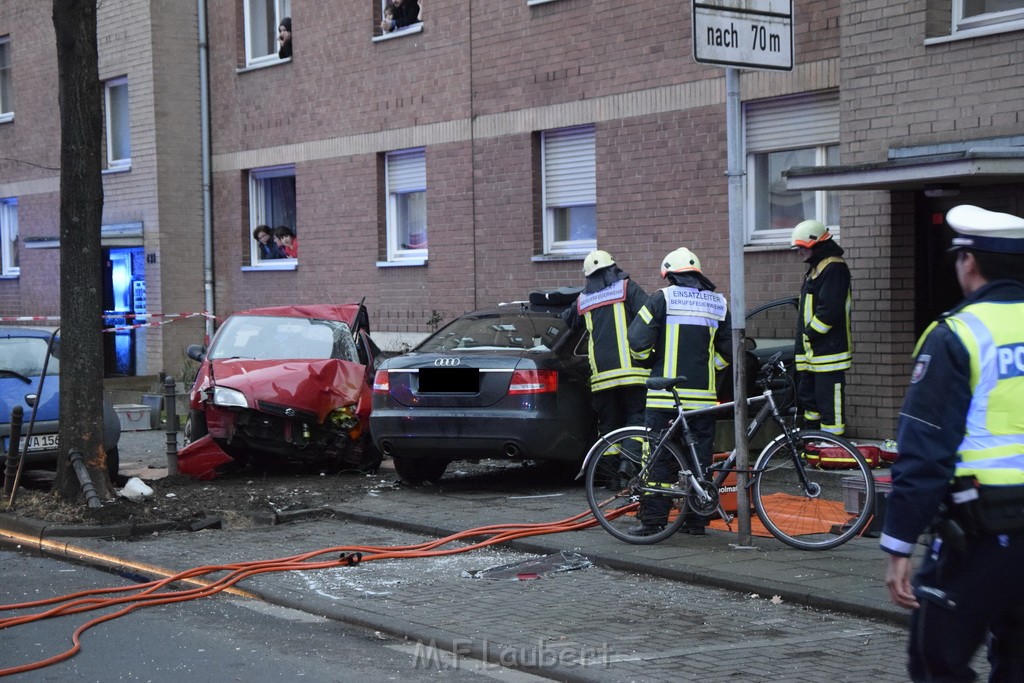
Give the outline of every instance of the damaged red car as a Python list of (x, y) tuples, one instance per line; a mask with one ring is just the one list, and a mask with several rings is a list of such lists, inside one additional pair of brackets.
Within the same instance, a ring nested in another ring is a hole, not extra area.
[(382, 460), (369, 435), (372, 380), (382, 353), (370, 339), (367, 308), (356, 303), (340, 305), (299, 305), (252, 309), (233, 314), (219, 327), (208, 349), (201, 345), (190, 345), (185, 353), (201, 364), (191, 392), (186, 436), (190, 443), (177, 454), (180, 473), (207, 480), (227, 468), (251, 464), (262, 467), (283, 464), (303, 464), (326, 469), (374, 472)]

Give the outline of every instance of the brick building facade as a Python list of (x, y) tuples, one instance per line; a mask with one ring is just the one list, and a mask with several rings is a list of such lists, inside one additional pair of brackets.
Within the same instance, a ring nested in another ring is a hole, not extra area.
[[(420, 21), (394, 33), (380, 34), (382, 0), (208, 0), (214, 307), (219, 317), (247, 307), (298, 302), (339, 302), (366, 298), (375, 335), (386, 343), (413, 342), (438, 323), (473, 308), (524, 297), (532, 289), (580, 283), (580, 258), (595, 245), (608, 250), (649, 292), (661, 286), (657, 263), (679, 245), (698, 252), (708, 276), (730, 294), (724, 70), (694, 62), (689, 3), (670, 11), (650, 0), (433, 0), (421, 3)], [(848, 434), (861, 438), (891, 437), (916, 336), (929, 318), (958, 300), (950, 266), (942, 260), (942, 211), (961, 201), (1019, 213), (1023, 66), (1020, 11), (992, 2), (975, 3), (966, 17), (952, 0), (794, 0), (794, 67), (791, 72), (743, 71), (740, 76), (746, 165), (745, 279), (747, 307), (796, 293), (805, 267), (788, 248), (788, 229), (801, 217), (818, 217), (836, 228), (854, 276), (854, 369), (849, 373)], [(162, 310), (200, 310), (200, 233), (147, 214), (144, 233), (162, 265)], [(184, 83), (196, 46), (182, 34), (179, 60), (163, 54), (173, 41), (156, 28), (190, 21), (138, 0), (150, 17), (153, 126), (178, 77)], [(251, 235), (259, 223), (289, 225), (302, 245), (296, 259), (263, 259)], [(1, 164), (0, 199), (50, 173)], [(153, 134), (158, 159), (161, 138), (185, 145), (188, 160), (199, 135), (182, 117), (180, 131)], [(291, 58), (276, 58), (276, 24), (290, 14), (295, 45)], [(9, 280), (1, 280), (0, 314), (24, 310)], [(36, 279), (37, 252), (23, 251), (19, 289)], [(23, 236), (36, 229), (36, 199), (19, 203)], [(156, 185), (149, 201), (161, 204), (172, 188)], [(17, 35), (0, 9), (0, 38)], [(199, 204), (195, 201), (170, 201), (169, 206), (186, 212)], [(172, 364), (173, 344), (164, 343), (162, 363)], [(188, 254), (170, 276), (172, 253)]]
[[(107, 319), (108, 325), (135, 323), (128, 315), (145, 305), (150, 312), (203, 311), (202, 228), (197, 31), (195, 8), (182, 14), (173, 3), (139, 0), (98, 3), (99, 76), (104, 85), (104, 114), (108, 127), (104, 135), (104, 201), (102, 241), (105, 259), (105, 310), (121, 314)], [(51, 3), (34, 0), (9, 0), (0, 4), (0, 39), (6, 46), (6, 115), (0, 115), (0, 211), (5, 261), (0, 280), (0, 316), (59, 316), (59, 189), (60, 129), (57, 96), (57, 65)], [(154, 374), (166, 368), (173, 373), (182, 366), (184, 345), (203, 336), (201, 318), (105, 335), (108, 374)]]

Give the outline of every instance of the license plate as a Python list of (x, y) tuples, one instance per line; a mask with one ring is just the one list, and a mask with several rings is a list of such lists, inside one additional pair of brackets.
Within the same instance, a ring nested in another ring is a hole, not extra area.
[(58, 433), (52, 433), (53, 434), (32, 435), (26, 444), (26, 437), (21, 437), (21, 448), (20, 453), (47, 450), (56, 450), (58, 443)]

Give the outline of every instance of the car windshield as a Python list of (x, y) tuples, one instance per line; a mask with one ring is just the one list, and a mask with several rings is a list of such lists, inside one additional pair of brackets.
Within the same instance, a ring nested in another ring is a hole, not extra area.
[(551, 349), (568, 331), (566, 324), (559, 318), (547, 315), (539, 315), (516, 311), (505, 313), (471, 314), (457, 319), (423, 342), (416, 350), (422, 352), (439, 352), (455, 350), (500, 350), (509, 349), (543, 351)]
[(333, 358), (359, 363), (357, 351), (351, 330), (346, 323), (339, 321), (290, 317), (239, 315), (229, 317), (218, 333), (215, 341), (208, 354), (209, 359), (243, 358), (261, 360), (280, 360), (299, 359), (320, 360)]
[[(13, 372), (25, 377), (37, 377), (42, 374), (44, 363), (46, 359), (48, 340), (43, 338), (31, 337), (9, 337), (0, 339), (0, 371)], [(47, 365), (47, 375), (59, 375), (59, 360), (55, 357), (51, 356)]]

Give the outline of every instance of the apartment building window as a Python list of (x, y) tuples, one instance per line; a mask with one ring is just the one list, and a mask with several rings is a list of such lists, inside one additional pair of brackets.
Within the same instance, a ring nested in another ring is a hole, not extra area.
[(284, 19), (291, 17), (291, 0), (243, 0), (245, 35), (246, 65), (250, 66), (271, 63), (279, 61), (278, 28)]
[(130, 168), (131, 162), (130, 122), (129, 111), (128, 86), (127, 78), (119, 78), (110, 80), (105, 83), (105, 121), (107, 164), (108, 169), (123, 169)]
[(11, 64), (10, 49), (10, 36), (2, 36), (0, 39), (0, 123), (12, 120), (14, 115), (13, 102), (13, 88)]
[(295, 263), (295, 257), (287, 256), (280, 239), (272, 236), (270, 240), (278, 245), (277, 250), (269, 247), (264, 250), (255, 236), (257, 226), (268, 226), (272, 232), (282, 232), (280, 228), (285, 228), (292, 233), (296, 254), (298, 239), (296, 221), (296, 182), (294, 165), (251, 170), (249, 176), (250, 224), (249, 228), (251, 264), (256, 265), (269, 266)]
[(381, 21), (376, 35), (390, 36), (408, 33), (417, 32), (422, 29), (422, 18), (420, 2), (416, 0), (379, 0)]
[(0, 199), (0, 265), (2, 265), (1, 276), (12, 277), (20, 274), (19, 258), (17, 200), (12, 198), (7, 199)]
[(425, 150), (421, 148), (393, 152), (385, 154), (387, 259), (393, 262), (426, 260), (428, 253), (428, 245), (426, 211), (426, 175)]
[(545, 254), (568, 255), (588, 252), (596, 247), (596, 188), (595, 127), (591, 125), (542, 132), (541, 139), (543, 198), (543, 245)]
[(953, 23), (955, 31), (994, 25), (1009, 22), (1024, 20), (1024, 1), (1020, 0), (952, 0), (953, 12)]
[(744, 108), (746, 159), (747, 243), (753, 245), (787, 245), (793, 226), (806, 219), (817, 219), (834, 231), (838, 231), (839, 215), (838, 195), (832, 191), (788, 191), (782, 173), (790, 168), (804, 166), (830, 166), (839, 164), (839, 107), (838, 92), (828, 92), (747, 103)]

